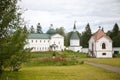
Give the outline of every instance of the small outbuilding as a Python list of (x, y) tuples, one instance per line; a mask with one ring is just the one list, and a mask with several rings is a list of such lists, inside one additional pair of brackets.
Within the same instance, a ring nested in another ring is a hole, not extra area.
[(112, 54), (113, 50), (112, 45), (112, 40), (109, 36), (105, 34), (103, 30), (100, 28), (99, 28), (97, 32), (94, 34), (93, 33), (93, 37), (92, 35), (89, 41), (89, 55), (93, 57), (100, 58), (112, 58)]

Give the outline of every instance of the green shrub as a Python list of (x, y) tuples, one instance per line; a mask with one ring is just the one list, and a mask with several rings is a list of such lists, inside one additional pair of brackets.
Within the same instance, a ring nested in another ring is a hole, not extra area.
[(29, 66), (27, 65), (32, 66), (55, 66), (70, 65), (76, 65), (85, 63), (84, 62), (79, 60), (82, 58), (86, 58), (87, 56), (87, 54), (81, 53), (70, 51), (66, 51), (68, 50), (61, 52), (60, 51), (61, 54), (58, 53), (60, 52), (52, 52), (54, 51), (46, 52), (40, 52), (32, 53), (32, 57), (31, 62), (30, 62), (25, 65)]

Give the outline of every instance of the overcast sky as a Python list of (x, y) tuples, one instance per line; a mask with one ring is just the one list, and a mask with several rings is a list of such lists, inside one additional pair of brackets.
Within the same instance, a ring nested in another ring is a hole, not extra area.
[(20, 6), (24, 9), (26, 10), (24, 14), (23, 15), (24, 18), (27, 23), (27, 27), (28, 25), (29, 27), (32, 25), (36, 28), (37, 23), (40, 23), (42, 27), (43, 32), (46, 32), (49, 28), (51, 23), (55, 27), (53, 28), (64, 27), (66, 32), (68, 32), (72, 30), (73, 29), (74, 21), (76, 21), (76, 25), (77, 29), (80, 33), (85, 30), (85, 26), (89, 23), (92, 30), (92, 32), (96, 32), (96, 31), (98, 28), (98, 26), (102, 26), (104, 29), (104, 31), (111, 30), (116, 22), (117, 22), (120, 27), (120, 0), (23, 0), (20, 2)]

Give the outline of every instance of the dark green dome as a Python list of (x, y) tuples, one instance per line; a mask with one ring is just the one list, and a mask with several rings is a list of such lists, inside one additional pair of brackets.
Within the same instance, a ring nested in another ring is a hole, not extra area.
[(78, 36), (77, 32), (72, 32), (72, 34), (70, 38), (70, 39), (74, 39), (79, 40), (79, 36)]
[(52, 28), (50, 28), (47, 32), (47, 34), (56, 34), (56, 30), (55, 30)]

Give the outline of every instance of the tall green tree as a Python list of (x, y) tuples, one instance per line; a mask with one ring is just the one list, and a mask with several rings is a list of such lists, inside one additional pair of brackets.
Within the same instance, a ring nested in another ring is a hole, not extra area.
[(61, 35), (64, 36), (65, 36), (65, 31), (64, 27), (59, 27), (61, 28), (56, 28), (56, 32)]
[(65, 46), (68, 46), (66, 47), (70, 46), (70, 38), (72, 34), (72, 30), (71, 32), (66, 33), (65, 38)]
[[(24, 25), (24, 20), (21, 18), (22, 12), (20, 8), (17, 4), (19, 0), (1, 0), (0, 3), (0, 74), (5, 67), (6, 67), (5, 64), (8, 60), (9, 62), (11, 58), (13, 55), (16, 55), (16, 53), (21, 53), (20, 51), (24, 50), (23, 44), (24, 46), (26, 41), (25, 38), (27, 37), (27, 33), (25, 33), (23, 32), (27, 29), (22, 28)], [(21, 57), (20, 55), (19, 57)]]
[(4, 61), (4, 68), (9, 67), (11, 71), (17, 71), (21, 68), (21, 64), (28, 59), (28, 56), (30, 56), (29, 51), (31, 50), (26, 48), (25, 50), (24, 47), (27, 42), (26, 43), (26, 39), (28, 32), (25, 26), (24, 28), (19, 27), (18, 30), (15, 31), (11, 36), (12, 36), (9, 41), (10, 42), (8, 46), (10, 48), (5, 49), (9, 52), (6, 52), (13, 55), (10, 55), (11, 57)]
[(88, 23), (85, 28), (85, 30), (86, 31), (82, 32), (81, 39), (81, 43), (82, 47), (87, 48), (88, 46), (88, 42), (90, 38), (92, 35), (89, 23)]
[(120, 32), (119, 27), (117, 23), (116, 22), (112, 30), (107, 32), (107, 33), (111, 38), (113, 41), (113, 47), (120, 47)]
[(35, 28), (34, 30), (33, 24), (30, 28), (30, 33), (35, 33)]
[(44, 33), (42, 32), (42, 28), (39, 22), (37, 25), (37, 33)]
[(64, 37), (64, 44), (66, 47), (66, 36), (64, 27), (59, 27), (61, 28), (56, 28), (56, 32)]
[(113, 27), (111, 36), (113, 39), (113, 37), (118, 35), (119, 33), (119, 28), (117, 23), (115, 23), (114, 27)]

